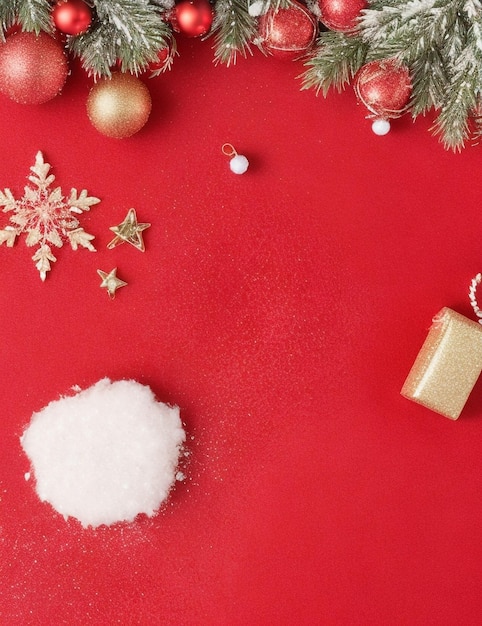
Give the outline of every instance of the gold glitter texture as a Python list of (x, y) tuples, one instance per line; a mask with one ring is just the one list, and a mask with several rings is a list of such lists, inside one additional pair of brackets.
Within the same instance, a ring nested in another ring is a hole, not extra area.
[(151, 97), (148, 89), (141, 80), (130, 74), (114, 72), (110, 78), (101, 78), (90, 91), (87, 101), (87, 112), (90, 120), (95, 128), (105, 136), (115, 138), (124, 138), (129, 137), (139, 131), (145, 124), (149, 117), (151, 109)]
[(427, 337), (401, 390), (403, 396), (451, 419), (457, 420), (482, 370), (482, 326), (445, 306), (435, 317)]

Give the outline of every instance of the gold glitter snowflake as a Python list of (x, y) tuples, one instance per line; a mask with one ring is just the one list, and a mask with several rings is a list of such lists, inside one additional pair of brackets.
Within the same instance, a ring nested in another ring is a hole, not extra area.
[(50, 246), (61, 248), (65, 240), (69, 242), (74, 251), (80, 246), (92, 251), (96, 251), (91, 241), (95, 238), (81, 228), (76, 215), (89, 210), (91, 206), (101, 201), (97, 198), (88, 196), (86, 190), (82, 190), (79, 195), (74, 187), (68, 198), (63, 196), (60, 187), (50, 188), (56, 176), (49, 174), (52, 165), (45, 162), (40, 150), (36, 156), (35, 164), (30, 168), (33, 174), (28, 177), (31, 185), (25, 187), (24, 197), (17, 201), (8, 188), (0, 192), (0, 204), (3, 208), (3, 212), (12, 212), (9, 225), (0, 230), (0, 245), (4, 243), (11, 248), (20, 234), (26, 233), (26, 245), (30, 247), (39, 246), (32, 258), (43, 282), (56, 259)]

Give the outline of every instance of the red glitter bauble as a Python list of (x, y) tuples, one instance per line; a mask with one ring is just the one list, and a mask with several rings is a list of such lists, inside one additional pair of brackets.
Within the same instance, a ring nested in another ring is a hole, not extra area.
[(210, 30), (213, 19), (213, 10), (209, 0), (182, 0), (175, 5), (171, 18), (171, 22), (173, 29), (189, 37), (195, 37), (204, 35)]
[(385, 119), (399, 117), (406, 108), (412, 93), (412, 84), (408, 68), (393, 59), (369, 62), (360, 69), (355, 76), (354, 87), (356, 94), (359, 99), (373, 115)]
[(258, 28), (263, 47), (278, 59), (295, 59), (300, 57), (308, 51), (315, 41), (317, 33), (317, 22), (313, 15), (301, 4), (294, 0), (288, 8), (276, 11), (272, 8), (259, 18)]
[(368, 6), (367, 0), (318, 0), (318, 4), (320, 11), (320, 21), (331, 30), (343, 32), (350, 32), (355, 30), (357, 26), (357, 21), (361, 14), (361, 11)]
[(61, 90), (65, 83), (68, 72), (68, 63), (61, 44), (48, 35), (42, 32), (38, 35), (28, 32), (14, 34), (7, 38), (4, 44), (0, 44), (0, 90), (11, 99), (22, 104), (41, 104), (55, 97)]
[(59, 0), (52, 10), (52, 18), (57, 29), (66, 34), (75, 36), (84, 33), (90, 27), (92, 20), (92, 9), (82, 0)]

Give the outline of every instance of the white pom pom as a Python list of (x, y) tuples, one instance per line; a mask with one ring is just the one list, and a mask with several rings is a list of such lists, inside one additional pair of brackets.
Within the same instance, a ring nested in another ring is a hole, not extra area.
[(243, 155), (235, 155), (230, 161), (229, 165), (232, 172), (236, 174), (243, 174), (247, 171), (249, 164), (249, 160)]
[(384, 119), (376, 119), (372, 124), (372, 130), (375, 134), (379, 136), (383, 136), (387, 134), (390, 130), (390, 123), (388, 120)]

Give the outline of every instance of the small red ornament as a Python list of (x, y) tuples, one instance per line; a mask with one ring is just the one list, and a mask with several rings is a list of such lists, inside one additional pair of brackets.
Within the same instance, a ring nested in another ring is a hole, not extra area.
[(38, 36), (30, 32), (19, 32), (8, 37), (4, 43), (0, 44), (0, 90), (14, 101), (25, 104), (41, 104), (55, 97), (61, 90), (65, 83), (68, 72), (68, 63), (61, 44), (45, 33), (41, 32)]
[(320, 21), (331, 30), (343, 32), (351, 32), (357, 29), (357, 21), (360, 16), (363, 9), (367, 8), (368, 4), (366, 0), (318, 0), (318, 4), (320, 11)]
[(363, 66), (357, 73), (354, 80), (354, 87), (357, 97), (366, 107), (374, 117), (385, 119), (398, 117), (403, 114), (411, 97), (412, 89), (412, 84), (408, 68), (394, 59), (372, 61)]
[(75, 36), (84, 33), (90, 26), (92, 22), (92, 9), (82, 0), (59, 0), (52, 10), (52, 18), (57, 29), (66, 34)]
[(183, 34), (189, 37), (196, 37), (204, 35), (210, 30), (213, 19), (213, 10), (209, 0), (182, 0), (175, 5), (171, 18), (171, 23), (174, 30)]
[(295, 59), (300, 57), (308, 51), (315, 41), (317, 33), (317, 22), (314, 16), (301, 4), (295, 0), (293, 0), (288, 8), (276, 10), (270, 9), (259, 18), (258, 29), (262, 42), (262, 46), (275, 57), (281, 59)]

